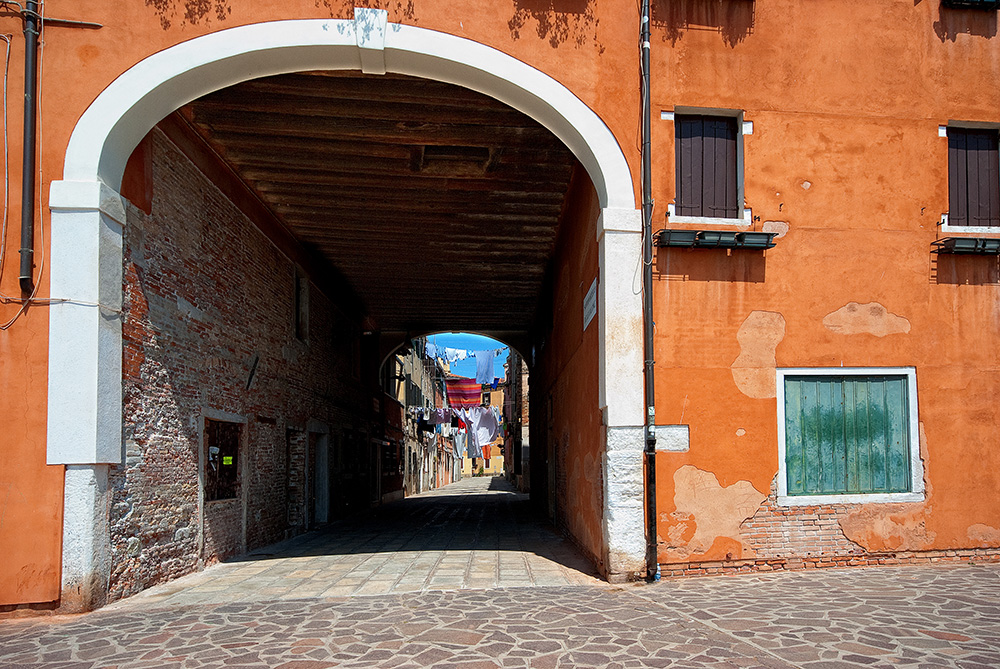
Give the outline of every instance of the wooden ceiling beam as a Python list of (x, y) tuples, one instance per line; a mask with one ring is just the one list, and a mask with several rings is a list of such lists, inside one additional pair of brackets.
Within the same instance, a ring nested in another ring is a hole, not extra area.
[(210, 132), (240, 129), (249, 129), (279, 137), (304, 135), (321, 139), (354, 140), (379, 143), (448, 146), (475, 146), (488, 147), (508, 142), (549, 143), (553, 140), (551, 133), (542, 127), (489, 127), (472, 124), (454, 124), (404, 120), (360, 119), (340, 120), (332, 118), (293, 114), (278, 116), (249, 110), (238, 112), (223, 111), (215, 112), (195, 106), (194, 122)]

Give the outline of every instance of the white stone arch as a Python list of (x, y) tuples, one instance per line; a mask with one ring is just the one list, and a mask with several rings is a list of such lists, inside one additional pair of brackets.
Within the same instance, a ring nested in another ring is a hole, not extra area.
[[(356, 9), (354, 20), (285, 20), (246, 25), (201, 36), (149, 56), (120, 75), (93, 101), (75, 126), (66, 152), (63, 179), (52, 183), (49, 201), (52, 224), (50, 277), (52, 298), (61, 299), (50, 310), (47, 463), (67, 465), (63, 590), (104, 571), (106, 530), (100, 530), (107, 464), (121, 462), (121, 282), (123, 206), (118, 190), (129, 154), (156, 122), (184, 104), (213, 91), (253, 78), (297, 71), (351, 69), (374, 74), (393, 72), (456, 84), (489, 95), (535, 119), (563, 141), (589, 173), (603, 209), (597, 235), (600, 245), (600, 399), (608, 428), (608, 474), (619, 480), (626, 470), (641, 483), (642, 381), (641, 298), (632, 287), (640, 245), (640, 226), (631, 174), (618, 142), (602, 120), (568, 89), (541, 71), (491, 47), (445, 33), (388, 22), (385, 10)], [(616, 554), (630, 564), (643, 561), (642, 500), (623, 497), (612, 480), (606, 491), (606, 525), (628, 518), (620, 531), (613, 529), (606, 536), (609, 569), (616, 571)]]

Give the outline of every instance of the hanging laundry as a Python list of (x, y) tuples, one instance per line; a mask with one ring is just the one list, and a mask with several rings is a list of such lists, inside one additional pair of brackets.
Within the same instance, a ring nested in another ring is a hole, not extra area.
[(446, 383), (448, 394), (448, 401), (451, 407), (471, 407), (478, 406), (481, 402), (482, 393), (481, 386), (475, 380), (466, 378), (454, 378), (452, 379), (446, 379)]
[(437, 358), (438, 354), (436, 345), (430, 342), (426, 342), (425, 349), (425, 353), (428, 358), (432, 359)]
[(473, 407), (454, 410), (456, 414), (467, 423), (469, 427), (468, 434), (470, 457), (482, 457), (482, 446), (495, 440), (499, 430), (499, 426), (493, 414), (487, 407)]
[(491, 444), (483, 444), (482, 449), (483, 457), (488, 461), (491, 457)]
[(491, 383), (494, 377), (493, 370), (496, 353), (495, 349), (485, 351), (476, 351), (475, 354), (477, 367), (476, 378), (476, 382), (483, 384), (487, 384)]
[(499, 382), (499, 378), (496, 377), (495, 376), (491, 385), (491, 389), (495, 391), (498, 387)]
[(454, 435), (454, 452), (456, 457), (465, 457), (465, 452), (467, 437), (467, 433), (460, 431)]
[(427, 415), (427, 421), (431, 424), (435, 425), (444, 424), (450, 424), (452, 419), (452, 410), (449, 408), (437, 408), (428, 410)]

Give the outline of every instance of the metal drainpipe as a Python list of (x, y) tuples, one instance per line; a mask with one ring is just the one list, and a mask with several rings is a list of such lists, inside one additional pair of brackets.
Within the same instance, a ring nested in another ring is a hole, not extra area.
[(652, 267), (653, 257), (652, 234), (651, 156), (650, 81), (650, 0), (643, 0), (641, 7), (641, 31), (640, 42), (642, 61), (642, 181), (643, 255), (644, 368), (645, 440), (646, 502), (646, 580), (659, 580), (656, 497), (655, 449), (656, 445), (655, 424), (653, 319), (652, 306)]
[(20, 269), (19, 282), (23, 294), (29, 296), (34, 292), (33, 267), (33, 253), (35, 192), (37, 101), (37, 71), (38, 39), (40, 32), (40, 25), (37, 1), (29, 0), (22, 14), (24, 21), (25, 51), (24, 101), (22, 180)]

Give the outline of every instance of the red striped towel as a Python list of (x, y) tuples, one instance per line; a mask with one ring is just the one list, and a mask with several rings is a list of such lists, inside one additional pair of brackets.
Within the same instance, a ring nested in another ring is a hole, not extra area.
[(448, 402), (451, 407), (467, 407), (480, 406), (482, 398), (482, 385), (476, 382), (475, 379), (461, 378), (455, 378), (453, 379), (446, 379), (447, 390), (448, 394)]

